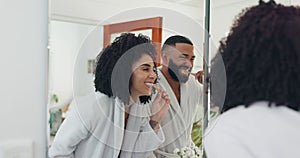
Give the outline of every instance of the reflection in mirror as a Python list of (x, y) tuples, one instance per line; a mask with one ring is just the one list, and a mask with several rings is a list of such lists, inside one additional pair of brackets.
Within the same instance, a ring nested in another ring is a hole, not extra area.
[[(69, 104), (74, 103), (74, 97), (83, 96), (90, 92), (94, 91), (93, 84), (93, 76), (91, 66), (96, 56), (102, 48), (103, 44), (103, 25), (142, 19), (151, 17), (162, 16), (164, 20), (163, 25), (162, 40), (163, 42), (172, 35), (179, 34), (187, 36), (194, 42), (196, 58), (193, 71), (196, 72), (202, 69), (202, 49), (203, 51), (202, 42), (203, 33), (202, 26), (202, 4), (192, 1), (188, 3), (182, 2), (175, 5), (166, 1), (162, 1), (156, 6), (169, 6), (179, 11), (165, 9), (153, 7), (133, 9), (117, 14), (115, 9), (110, 9), (112, 10), (108, 15), (108, 11), (104, 11), (98, 14), (106, 15), (106, 17), (98, 18), (90, 18), (94, 16), (90, 14), (85, 17), (81, 14), (77, 13), (67, 13), (60, 10), (63, 6), (59, 6), (56, 0), (52, 6), (52, 19), (50, 23), (50, 36), (49, 87), (49, 102), (51, 130), (49, 128), (49, 134), (55, 135), (59, 125), (63, 120), (68, 111)], [(54, 137), (50, 136), (49, 147)], [(115, 2), (106, 2), (105, 5), (111, 3)], [(151, 32), (149, 32), (148, 36), (151, 36)], [(115, 37), (115, 34), (110, 37)], [(111, 14), (115, 16), (110, 17)]]

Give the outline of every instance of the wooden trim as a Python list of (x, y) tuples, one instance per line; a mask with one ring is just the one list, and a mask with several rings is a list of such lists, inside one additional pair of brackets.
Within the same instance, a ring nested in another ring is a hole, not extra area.
[(160, 56), (160, 51), (162, 39), (162, 17), (155, 17), (153, 18), (144, 19), (138, 20), (125, 22), (112, 24), (104, 25), (104, 47), (108, 46), (110, 44), (110, 40), (111, 34), (118, 33), (135, 31), (140, 30), (152, 29), (152, 34), (151, 41), (155, 43), (157, 54), (157, 61), (156, 61), (160, 66), (161, 54)]

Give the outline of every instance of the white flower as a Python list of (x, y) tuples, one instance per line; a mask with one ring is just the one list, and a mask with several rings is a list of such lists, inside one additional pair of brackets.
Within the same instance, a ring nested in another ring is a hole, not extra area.
[(172, 152), (177, 155), (181, 158), (200, 158), (202, 154), (201, 149), (196, 146), (191, 146), (187, 147), (184, 147), (180, 149), (177, 148)]
[(175, 154), (176, 154), (181, 151), (177, 148), (172, 152)]

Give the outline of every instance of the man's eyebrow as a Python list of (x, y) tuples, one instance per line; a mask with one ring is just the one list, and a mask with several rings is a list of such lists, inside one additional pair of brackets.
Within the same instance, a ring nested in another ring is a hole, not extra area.
[(151, 67), (151, 65), (146, 63), (145, 63), (139, 66)]
[[(183, 53), (180, 55), (188, 56), (190, 55)], [(197, 56), (193, 55), (192, 58), (195, 58)]]
[(188, 54), (182, 53), (179, 55), (188, 56)]

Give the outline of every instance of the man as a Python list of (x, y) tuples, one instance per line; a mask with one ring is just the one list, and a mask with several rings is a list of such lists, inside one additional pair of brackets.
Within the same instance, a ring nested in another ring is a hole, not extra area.
[(190, 75), (190, 71), (192, 70), (194, 63), (195, 56), (194, 51), (193, 43), (187, 38), (182, 36), (177, 35), (171, 37), (166, 40), (162, 48), (162, 68), (158, 72), (158, 83), (169, 95), (171, 102), (168, 112), (162, 121), (161, 125), (165, 134), (165, 141), (154, 154), (158, 157), (170, 157), (174, 156), (173, 151), (177, 148), (182, 148), (186, 146), (193, 146), (194, 144), (191, 138), (191, 134), (192, 128), (196, 114), (202, 104), (202, 85), (198, 82), (202, 82), (202, 72), (199, 72), (194, 75)]

